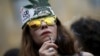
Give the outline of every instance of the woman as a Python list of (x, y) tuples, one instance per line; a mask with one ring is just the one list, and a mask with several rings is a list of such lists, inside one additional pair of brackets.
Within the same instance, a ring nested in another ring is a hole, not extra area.
[[(37, 54), (36, 55), (37, 56), (40, 54), (41, 56), (43, 53), (43, 56), (46, 55), (42, 52), (45, 51), (43, 52), (50, 51), (47, 49), (51, 47), (55, 48), (54, 51), (56, 51), (57, 50), (59, 54), (63, 55), (68, 54), (68, 55), (73, 54), (77, 51), (75, 50), (74, 45), (74, 39), (72, 38), (71, 37), (63, 27), (60, 23), (58, 19), (56, 19), (54, 23), (56, 24), (52, 25), (48, 25), (44, 22), (43, 21), (40, 28), (36, 28), (35, 31), (32, 27), (31, 29), (27, 24), (23, 29), (23, 33), (22, 44), (22, 48), (24, 52), (23, 54), (25, 54), (29, 56), (35, 56), (35, 55), (31, 55), (33, 54)], [(38, 54), (39, 51), (41, 53)], [(53, 41), (51, 41), (52, 38)]]
[(22, 41), (21, 56), (61, 56), (68, 55), (79, 56), (81, 55), (78, 49), (78, 47), (77, 49), (74, 45), (75, 39), (72, 37), (71, 36), (65, 29), (62, 25), (60, 21), (58, 19), (53, 12), (53, 11), (48, 3), (43, 2), (41, 2), (45, 0), (40, 1), (42, 0), (39, 1), (31, 0), (29, 1), (33, 3), (33, 5), (28, 5), (24, 7), (21, 11), (23, 25), (22, 28), (23, 32), (22, 33)]

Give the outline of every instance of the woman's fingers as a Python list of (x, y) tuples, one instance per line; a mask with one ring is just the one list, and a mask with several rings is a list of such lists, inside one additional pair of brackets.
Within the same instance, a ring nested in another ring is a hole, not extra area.
[(40, 56), (49, 56), (49, 55), (51, 56), (54, 55), (52, 56), (56, 55), (57, 51), (55, 50), (59, 47), (58, 46), (50, 41), (46, 41), (46, 43), (45, 41), (39, 50), (39, 52)]
[(42, 50), (47, 49), (51, 47), (52, 47), (56, 49), (58, 48), (58, 46), (50, 41), (45, 41), (47, 42), (44, 42), (40, 49), (44, 49)]

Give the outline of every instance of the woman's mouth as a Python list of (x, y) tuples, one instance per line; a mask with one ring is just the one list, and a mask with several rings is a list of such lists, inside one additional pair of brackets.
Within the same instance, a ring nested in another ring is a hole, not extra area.
[(40, 35), (46, 35), (52, 33), (49, 31), (45, 31)]

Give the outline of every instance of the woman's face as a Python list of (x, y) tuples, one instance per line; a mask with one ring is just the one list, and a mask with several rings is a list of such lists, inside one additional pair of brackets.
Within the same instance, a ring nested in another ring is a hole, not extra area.
[[(50, 40), (55, 41), (57, 36), (57, 27), (56, 22), (54, 25), (50, 25), (50, 26), (45, 23), (47, 22), (41, 21), (41, 26), (40, 27), (36, 29), (30, 28), (30, 32), (34, 41), (39, 45), (40, 45), (44, 42)], [(41, 18), (40, 20), (42, 20)]]

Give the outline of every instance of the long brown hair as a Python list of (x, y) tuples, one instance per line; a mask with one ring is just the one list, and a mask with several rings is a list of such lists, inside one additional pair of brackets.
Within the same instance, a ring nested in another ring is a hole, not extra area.
[[(56, 22), (57, 28), (57, 38), (55, 42), (56, 46), (57, 44), (59, 48), (57, 50), (60, 55), (72, 55), (78, 52), (77, 51), (77, 50), (74, 46), (75, 39), (69, 34), (71, 33), (67, 33), (69, 32), (63, 27), (61, 23), (58, 19), (58, 17), (55, 22)], [(38, 52), (39, 48), (35, 42), (33, 41), (29, 31), (29, 27), (27, 25), (23, 28), (22, 37), (22, 42), (21, 46), (22, 44), (21, 49), (21, 56), (39, 56)]]

